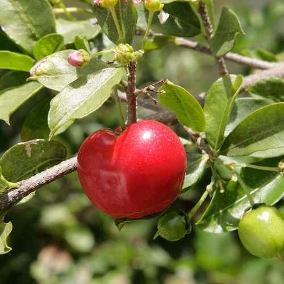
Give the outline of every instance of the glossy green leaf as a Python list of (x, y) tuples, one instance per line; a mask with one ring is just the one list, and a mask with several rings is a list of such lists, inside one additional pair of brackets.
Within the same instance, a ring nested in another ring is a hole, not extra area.
[(279, 101), (284, 101), (284, 80), (280, 78), (268, 78), (259, 81), (255, 84), (250, 87), (249, 88), (249, 92), (253, 93), (266, 98), (270, 98), (276, 101), (281, 102)]
[(264, 98), (258, 97), (243, 97), (241, 98), (237, 98), (234, 105), (231, 115), (230, 120), (226, 127), (225, 133), (225, 137), (229, 135), (230, 132), (243, 120), (250, 114), (260, 108), (271, 103), (271, 101)]
[(107, 35), (109, 39), (115, 43), (127, 43), (131, 44), (134, 36), (136, 27), (137, 19), (137, 12), (135, 6), (132, 1), (119, 0), (119, 1), (115, 8), (119, 23), (122, 30), (123, 35), (123, 39), (120, 39), (115, 25), (111, 14), (110, 10), (101, 7), (97, 5), (93, 6), (93, 11), (98, 21), (98, 23), (101, 27), (103, 32)]
[(39, 60), (57, 51), (61, 50), (64, 46), (64, 40), (63, 36), (55, 33), (51, 34), (46, 35), (40, 39), (36, 42), (33, 48), (33, 54), (36, 59)]
[(36, 80), (44, 86), (48, 88), (53, 90), (60, 91), (70, 83), (77, 79), (77, 71), (75, 67), (69, 64), (67, 60), (69, 53), (74, 50), (63, 50), (65, 51), (60, 51), (53, 54), (43, 59), (36, 64), (30, 71), (32, 79)]
[(70, 44), (74, 42), (77, 35), (78, 36), (84, 37), (89, 40), (95, 37), (100, 33), (101, 29), (99, 25), (95, 24), (94, 23), (94, 19), (91, 19), (79, 21), (71, 21), (60, 18), (56, 20), (56, 23), (57, 33), (63, 36), (64, 38), (64, 43), (66, 44)]
[(226, 126), (229, 121), (230, 115), (236, 98), (239, 93), (241, 87), (242, 81), (242, 76), (230, 75), (230, 77), (226, 76), (217, 80), (210, 88), (206, 96), (204, 110), (206, 122), (206, 127), (205, 131), (207, 140), (213, 148), (217, 150), (221, 145), (224, 138), (224, 134)]
[[(230, 231), (237, 229), (239, 221), (247, 209), (249, 209), (251, 205), (245, 193), (238, 182), (231, 181), (224, 187), (224, 191), (217, 188), (209, 206), (202, 217), (198, 222), (199, 227), (204, 230), (215, 233)], [(242, 170), (242, 177), (244, 181), (251, 189), (250, 193), (255, 203), (264, 203), (268, 205), (272, 205), (279, 201), (284, 195), (284, 177), (275, 172), (268, 172), (266, 171), (246, 168)], [(275, 159), (275, 158), (260, 162), (256, 165), (271, 166), (276, 166), (280, 159)]]
[(52, 8), (47, 0), (40, 0), (42, 1), (34, 0), (0, 0), (0, 25), (3, 30), (13, 41), (24, 49), (31, 54), (33, 45), (36, 41), (45, 35), (51, 33), (55, 33), (55, 23), (54, 16), (52, 12)]
[(26, 55), (18, 53), (7, 51), (0, 51), (0, 69), (5, 69), (22, 71), (26, 71), (28, 72), (30, 70), (34, 63), (34, 59)]
[(189, 187), (193, 185), (200, 180), (207, 167), (207, 163), (209, 159), (208, 155), (206, 154), (201, 153), (198, 149), (195, 144), (188, 144), (190, 145), (185, 145), (185, 147), (187, 158), (187, 169), (184, 181), (183, 187), (183, 191), (185, 191), (190, 188)]
[(167, 35), (190, 37), (198, 35), (201, 31), (200, 22), (197, 16), (190, 3), (186, 2), (177, 1), (167, 4), (165, 4), (163, 10), (165, 21), (161, 22), (158, 16), (158, 13), (155, 13), (153, 21), (153, 25), (152, 27), (154, 31)]
[(35, 174), (60, 162), (66, 158), (66, 150), (64, 146), (60, 143), (56, 141), (51, 141), (43, 140), (37, 139), (39, 140), (33, 140), (16, 144), (8, 150), (1, 156), (0, 161), (0, 165), (2, 169), (2, 173), (5, 178), (10, 181), (15, 182), (19, 181), (32, 176)]
[(77, 119), (83, 118), (97, 109), (110, 97), (112, 88), (120, 82), (125, 73), (125, 68), (106, 67), (104, 63), (98, 61), (94, 61), (88, 66), (90, 73), (84, 76), (81, 76), (61, 91), (51, 102), (51, 106), (48, 118), (48, 122), (51, 132), (51, 136), (58, 134), (62, 132)]
[(186, 90), (180, 86), (176, 85), (169, 81), (166, 81), (159, 89), (158, 95), (158, 99), (160, 103), (164, 106), (168, 108), (175, 113), (179, 121), (183, 124), (192, 129), (196, 131), (203, 131), (205, 127), (205, 121), (204, 114), (202, 108), (197, 100)]
[(11, 114), (12, 114), (25, 102), (31, 97), (37, 93), (39, 92), (39, 91), (42, 87), (39, 83), (35, 82), (30, 82), (22, 85), (11, 88), (5, 89), (4, 90), (0, 92), (0, 119), (4, 120), (8, 125), (9, 123), (9, 119)]
[(5, 223), (2, 221), (0, 224), (0, 255), (3, 254), (5, 254), (11, 251), (12, 249), (7, 243), (7, 239), (9, 236), (12, 230), (13, 226), (11, 222)]
[(238, 18), (236, 14), (230, 9), (226, 7), (224, 7), (221, 14), (217, 29), (212, 39), (211, 40), (210, 45), (211, 49), (216, 56), (222, 56), (231, 50), (234, 46), (236, 38), (239, 34), (244, 34)]
[(50, 106), (50, 97), (45, 97), (47, 98), (44, 98), (32, 108), (30, 110), (27, 114), (24, 120), (20, 135), (21, 135), (21, 140), (23, 141), (27, 141), (35, 139), (47, 139), (49, 135), (49, 130), (47, 121), (48, 113)]
[(284, 103), (276, 103), (261, 108), (251, 114), (238, 125), (225, 140), (224, 144), (220, 152), (229, 156), (243, 156), (250, 155), (256, 157), (263, 157), (261, 158), (279, 156), (284, 154)]

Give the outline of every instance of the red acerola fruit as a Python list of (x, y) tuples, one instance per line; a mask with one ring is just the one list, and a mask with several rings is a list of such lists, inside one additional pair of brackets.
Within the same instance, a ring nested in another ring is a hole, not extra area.
[(111, 130), (99, 130), (88, 137), (82, 144), (79, 150), (78, 157), (78, 170), (79, 178), (85, 192), (91, 201), (100, 209), (109, 215), (116, 218), (139, 218), (159, 212), (166, 208), (174, 201), (181, 190), (186, 169), (186, 154), (182, 144), (177, 136), (170, 128), (159, 122), (150, 120), (144, 120), (130, 125), (127, 129), (117, 136)]

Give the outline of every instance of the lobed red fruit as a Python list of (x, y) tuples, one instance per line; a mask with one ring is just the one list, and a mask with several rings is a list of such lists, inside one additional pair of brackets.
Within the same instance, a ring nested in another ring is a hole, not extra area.
[(174, 201), (181, 190), (186, 169), (186, 154), (182, 144), (177, 136), (170, 128), (159, 122), (150, 120), (144, 120), (131, 125), (118, 136), (109, 130), (99, 130), (88, 137), (82, 144), (79, 150), (78, 157), (78, 170), (79, 178), (85, 192), (91, 201), (100, 209), (109, 215), (116, 218), (139, 218), (159, 212), (166, 208)]

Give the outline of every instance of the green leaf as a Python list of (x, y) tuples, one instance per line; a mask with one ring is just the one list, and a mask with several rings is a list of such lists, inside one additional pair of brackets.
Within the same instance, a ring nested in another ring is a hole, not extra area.
[(21, 85), (25, 83), (26, 83), (28, 77), (28, 73), (20, 71), (9, 71), (0, 77), (0, 91), (4, 90), (5, 89)]
[(125, 73), (125, 68), (106, 67), (104, 63), (97, 61), (93, 61), (88, 67), (90, 72), (86, 75), (80, 77), (65, 88), (51, 101), (51, 106), (48, 118), (48, 122), (51, 132), (51, 136), (58, 134), (62, 132), (77, 119), (83, 118), (84, 117), (98, 109), (111, 95), (112, 88), (120, 82)]
[(7, 243), (7, 239), (9, 236), (12, 230), (13, 226), (11, 222), (6, 223), (2, 222), (0, 224), (0, 255), (3, 254), (5, 254), (11, 251), (12, 249)]
[(251, 114), (238, 125), (225, 140), (224, 144), (220, 152), (229, 156), (245, 156), (250, 155), (254, 157), (263, 157), (261, 158), (279, 156), (284, 154), (284, 103), (276, 103), (261, 108)]
[(236, 14), (230, 9), (226, 7), (224, 7), (221, 14), (217, 29), (210, 43), (210, 47), (213, 53), (217, 56), (222, 56), (231, 50), (234, 46), (236, 38), (239, 34), (244, 34), (238, 18)]
[(77, 71), (75, 67), (69, 64), (67, 60), (68, 56), (73, 50), (63, 50), (65, 51), (60, 51), (53, 54), (43, 59), (36, 64), (30, 71), (31, 75), (31, 79), (36, 80), (44, 86), (48, 88), (53, 90), (60, 91), (66, 87), (70, 83), (77, 79)]
[(153, 30), (162, 34), (175, 36), (190, 37), (198, 35), (201, 31), (200, 22), (195, 12), (189, 3), (187, 2), (176, 1), (168, 4), (165, 4), (162, 13), (166, 13), (165, 15), (166, 21), (161, 23), (158, 17), (158, 13), (155, 13), (153, 20)]
[(262, 96), (266, 98), (270, 98), (276, 101), (284, 101), (284, 80), (280, 78), (267, 78), (257, 82), (257, 83), (249, 87), (249, 92)]
[(135, 6), (132, 1), (119, 0), (115, 8), (118, 19), (119, 24), (122, 30), (123, 35), (123, 39), (119, 39), (119, 36), (114, 22), (111, 13), (109, 9), (106, 9), (96, 5), (93, 7), (93, 11), (103, 32), (107, 35), (109, 39), (115, 43), (127, 43), (131, 44), (134, 36), (136, 27), (137, 19), (137, 12)]
[(35, 139), (44, 139), (48, 138), (49, 134), (49, 130), (47, 121), (48, 113), (50, 106), (50, 97), (45, 97), (47, 98), (44, 98), (32, 108), (30, 110), (27, 114), (24, 121), (21, 131), (21, 140), (23, 141), (27, 141)]
[(260, 108), (265, 106), (272, 103), (270, 102), (272, 101), (259, 97), (245, 97), (241, 98), (237, 98), (234, 105), (231, 115), (230, 122), (227, 124), (225, 132), (225, 137), (229, 135), (230, 132), (243, 120), (250, 114)]
[(168, 108), (175, 113), (179, 121), (183, 124), (192, 129), (196, 131), (203, 131), (205, 127), (205, 121), (204, 114), (202, 108), (197, 100), (187, 91), (183, 88), (167, 80), (159, 89), (158, 95), (158, 99), (160, 103), (164, 106)]
[(200, 152), (196, 146), (197, 145), (191, 144), (185, 145), (185, 146), (187, 157), (187, 170), (184, 181), (183, 187), (183, 191), (185, 191), (189, 189), (189, 187), (193, 185), (200, 180), (207, 167), (207, 163), (209, 159), (209, 158), (207, 154), (200, 153)]
[(90, 46), (88, 41), (86, 37), (78, 36), (76, 36), (75, 39), (74, 44), (77, 50), (82, 49), (86, 50), (87, 52), (91, 53)]
[[(245, 193), (238, 182), (231, 181), (225, 185), (224, 190), (220, 190), (219, 188), (215, 188), (215, 192), (210, 204), (201, 218), (198, 222), (198, 226), (203, 230), (214, 233), (220, 233), (237, 229), (239, 221), (247, 209), (251, 207), (250, 203)], [(251, 189), (250, 193), (255, 203), (264, 203), (268, 205), (272, 205), (278, 202), (284, 195), (284, 178), (276, 172), (270, 172), (248, 168), (242, 168), (242, 178), (244, 181)], [(278, 163), (283, 157), (276, 159), (270, 159), (257, 163), (257, 165), (268, 166), (277, 166)]]
[(52, 8), (47, 0), (40, 0), (42, 1), (34, 0), (16, 0), (0, 0), (0, 25), (3, 30), (13, 41), (24, 49), (32, 55), (32, 48), (35, 42), (42, 37), (47, 34), (55, 32), (55, 23), (54, 16), (52, 12)]
[(207, 140), (213, 148), (217, 150), (221, 145), (223, 141), (224, 137), (225, 128), (229, 120), (232, 109), (236, 98), (239, 93), (241, 86), (243, 81), (242, 76), (230, 75), (230, 77), (226, 76), (217, 80), (210, 88), (206, 96), (204, 110), (206, 122), (206, 127), (205, 131)]
[(0, 92), (0, 119), (4, 120), (8, 125), (9, 123), (9, 119), (11, 114), (12, 114), (25, 102), (31, 97), (35, 94), (39, 92), (39, 91), (42, 87), (39, 83), (35, 82), (30, 82), (25, 84), (11, 88), (6, 89)]
[(26, 71), (28, 72), (30, 70), (34, 63), (34, 59), (26, 55), (9, 51), (0, 51), (0, 69), (5, 69), (22, 71)]
[(94, 24), (94, 19), (91, 19), (79, 21), (69, 21), (61, 18), (56, 20), (57, 33), (63, 36), (64, 38), (64, 43), (66, 44), (70, 44), (74, 42), (77, 35), (78, 36), (84, 37), (88, 40), (89, 40), (95, 37), (100, 33), (101, 29), (98, 24)]
[(57, 51), (61, 50), (64, 46), (64, 40), (63, 36), (55, 33), (51, 34), (49, 34), (43, 37), (36, 42), (33, 48), (33, 54), (36, 59), (39, 60)]
[(60, 143), (56, 141), (51, 141), (43, 140), (37, 139), (39, 140), (33, 140), (16, 144), (4, 153), (0, 159), (0, 165), (2, 169), (2, 173), (5, 178), (10, 181), (15, 182), (25, 179), (34, 175), (35, 174), (60, 162), (66, 158), (66, 150), (64, 146)]

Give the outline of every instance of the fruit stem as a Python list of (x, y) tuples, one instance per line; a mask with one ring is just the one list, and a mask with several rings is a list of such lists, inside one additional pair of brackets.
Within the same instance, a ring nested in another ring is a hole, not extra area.
[(243, 190), (246, 195), (251, 206), (252, 208), (255, 204), (250, 192), (251, 189), (246, 184), (239, 174), (235, 172), (235, 173), (237, 177), (238, 181), (240, 184)]
[(111, 13), (114, 23), (116, 27), (117, 32), (119, 36), (119, 40), (117, 41), (122, 42), (123, 40), (123, 34), (118, 20), (116, 12), (114, 7), (110, 7), (109, 9)]
[(128, 107), (128, 111), (127, 115), (128, 115), (127, 121), (127, 125), (129, 125), (136, 122), (137, 120), (137, 109), (136, 111), (137, 103), (137, 98), (135, 93), (136, 89), (136, 64), (138, 64), (134, 61), (132, 61), (127, 65), (128, 73), (128, 83), (126, 91)]
[(188, 217), (190, 221), (205, 201), (209, 194), (209, 190), (206, 189), (205, 192), (204, 192), (199, 200), (195, 205), (190, 211), (188, 214)]
[(145, 40), (149, 33), (150, 29), (153, 19), (154, 12), (153, 11), (149, 11), (148, 19), (147, 24), (146, 30), (144, 36), (143, 40)]
[(123, 113), (120, 99), (117, 93), (117, 89), (114, 94), (114, 97), (117, 110), (119, 114), (119, 117), (121, 128), (124, 129), (126, 128), (125, 119)]

